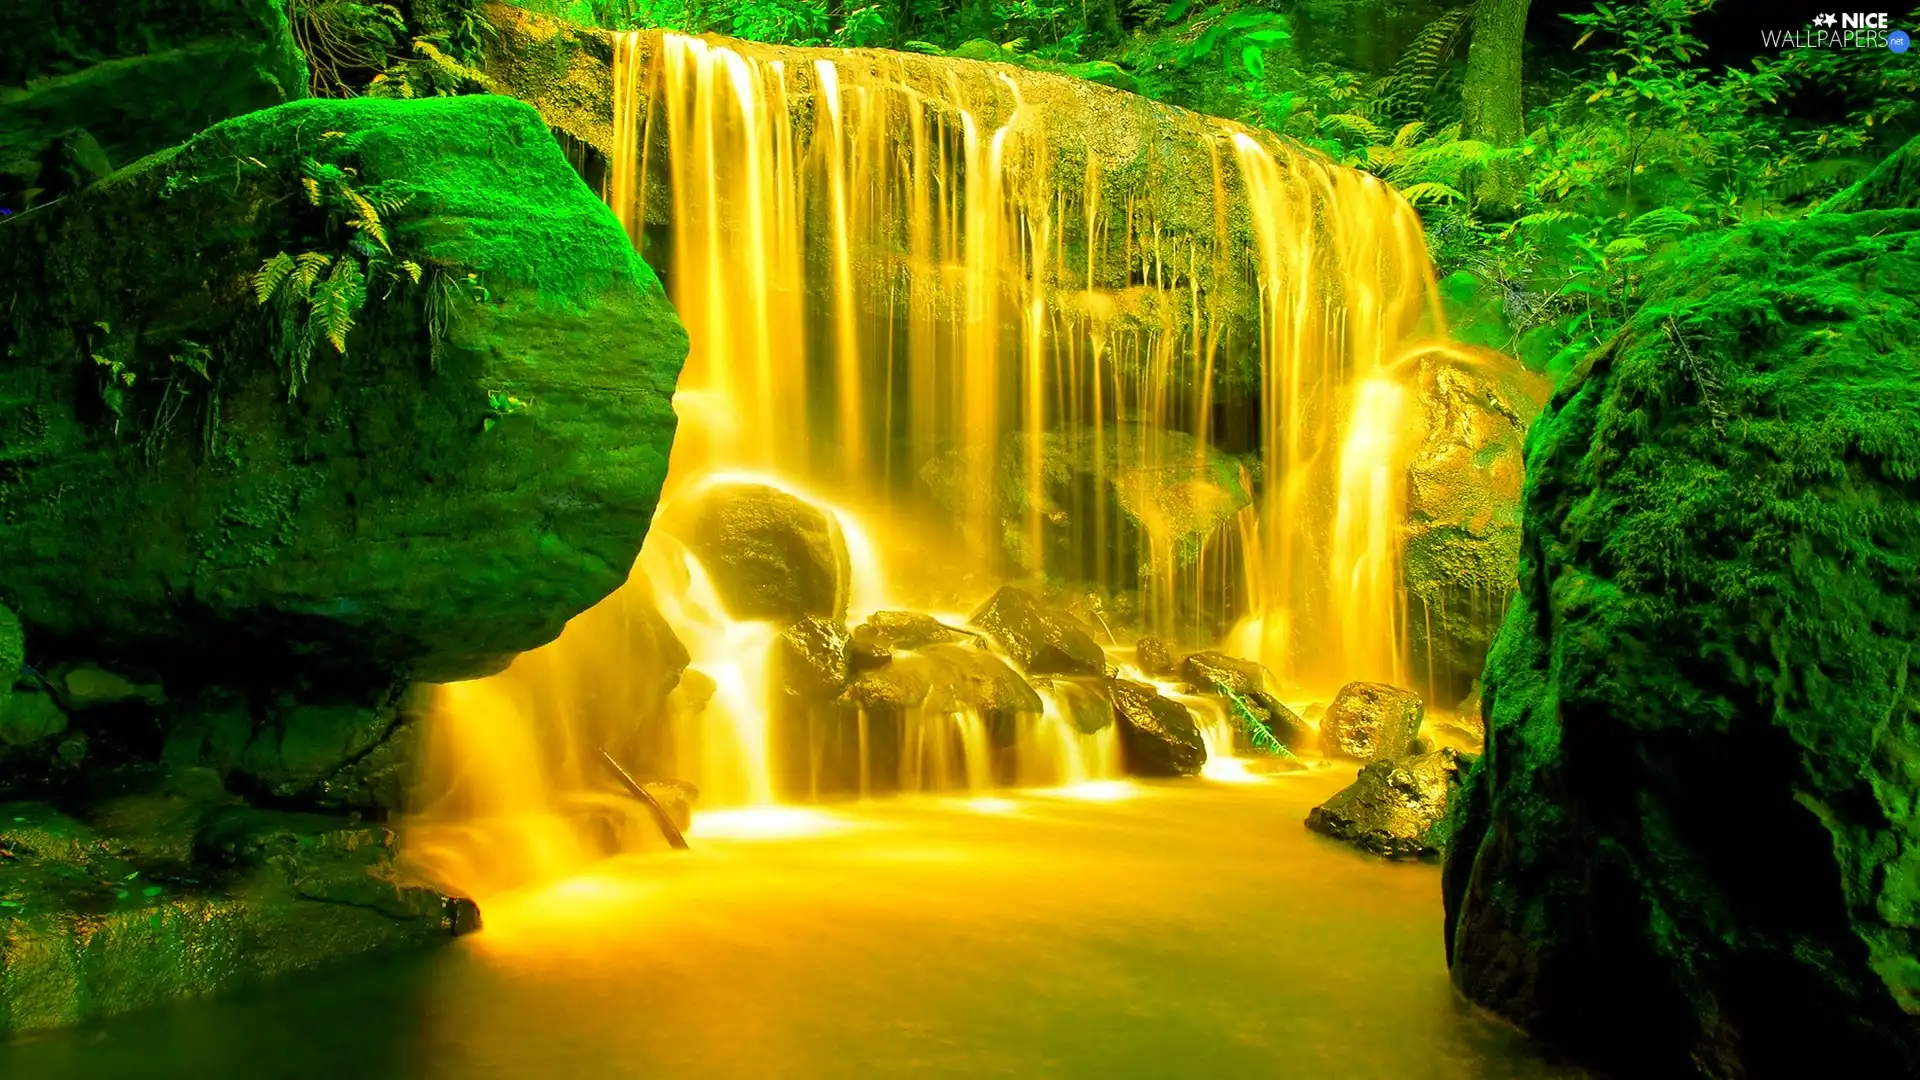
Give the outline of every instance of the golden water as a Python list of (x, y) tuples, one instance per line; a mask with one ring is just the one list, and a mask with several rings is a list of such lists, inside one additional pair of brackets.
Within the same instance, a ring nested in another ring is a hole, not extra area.
[[(1110, 182), (1114, 163), (1044, 77), (873, 51), (794, 50), (650, 32), (615, 36), (609, 204), (661, 274), (690, 336), (665, 499), (724, 474), (743, 473), (809, 494), (858, 538), (853, 622), (877, 607), (967, 611), (1002, 581), (1081, 580), (1083, 592), (1138, 591), (1139, 626), (1197, 647), (1217, 640), (1266, 663), (1287, 695), (1322, 694), (1353, 678), (1406, 682), (1406, 617), (1398, 549), (1406, 462), (1419, 440), (1420, 413), (1401, 362), (1441, 343), (1432, 279), (1416, 214), (1381, 182), (1223, 120), (1198, 135), (1211, 168), (1211, 230), (1176, 230), (1152, 184)], [(763, 664), (775, 628), (726, 620), (695, 563), (657, 528), (627, 589), (648, 592), (691, 653), (695, 687), (713, 689), (703, 712), (683, 685), (670, 762), (703, 785), (703, 804), (764, 804), (772, 799)], [(532, 715), (564, 713), (567, 680), (632, 659), (604, 634), (573, 632), (479, 688), (449, 690), (448, 711), (493, 711), (493, 720), (444, 725), (483, 742)], [(1114, 775), (1116, 748), (1070, 731), (1054, 701), (1023, 737), (1022, 782), (1079, 782)], [(907, 786), (985, 786), (980, 718), (958, 713), (931, 721), (959, 733), (960, 762), (919, 755)], [(586, 757), (495, 749), (494, 759), (549, 761), (549, 775), (512, 798), (554, 800), (593, 768)], [(1093, 497), (1054, 494), (1049, 451), (1070, 432), (1094, 476)], [(1200, 715), (1209, 743), (1227, 744), (1225, 716)], [(1123, 580), (1122, 549), (1141, 551), (1141, 581)], [(1181, 530), (1196, 519), (1217, 524), (1183, 549)], [(1232, 479), (1259, 496), (1236, 512)], [(1253, 387), (1224, 392), (1233, 371), (1250, 373)]]

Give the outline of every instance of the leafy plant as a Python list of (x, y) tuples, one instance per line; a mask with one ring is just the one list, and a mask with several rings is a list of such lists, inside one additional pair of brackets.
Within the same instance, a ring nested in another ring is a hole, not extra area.
[(282, 250), (266, 260), (251, 280), (253, 294), (259, 306), (277, 305), (278, 354), (292, 401), (307, 380), (315, 346), (323, 340), (339, 354), (346, 354), (348, 337), (368, 299), (370, 285), (421, 285), (425, 272), (418, 260), (394, 257), (386, 217), (406, 206), (405, 198), (363, 192), (354, 186), (356, 175), (352, 168), (303, 157), (300, 184), (308, 203), (348, 230), (349, 241), (344, 251), (307, 250), (294, 254)]

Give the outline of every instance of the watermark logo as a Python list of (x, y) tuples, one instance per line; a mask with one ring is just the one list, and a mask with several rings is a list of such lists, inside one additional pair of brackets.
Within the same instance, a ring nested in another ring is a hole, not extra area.
[[(1809, 28), (1800, 30), (1761, 30), (1764, 47), (1780, 49), (1877, 48), (1885, 47), (1897, 52), (1905, 52), (1911, 41), (1905, 31), (1889, 31), (1889, 13), (1881, 12), (1819, 13), (1811, 18)], [(1895, 45), (1896, 34), (1900, 43)]]

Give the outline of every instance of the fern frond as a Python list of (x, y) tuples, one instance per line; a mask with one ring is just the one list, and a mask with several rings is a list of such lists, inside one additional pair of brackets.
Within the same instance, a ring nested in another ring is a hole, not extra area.
[(321, 195), (319, 186), (317, 181), (311, 177), (301, 177), (302, 187), (306, 194), (310, 205), (317, 207), (321, 205)]
[(347, 257), (338, 261), (325, 283), (315, 292), (311, 317), (337, 352), (344, 354), (346, 336), (354, 326), (354, 316), (365, 303), (365, 279), (358, 262)]
[(295, 268), (292, 279), (299, 293), (303, 297), (310, 295), (315, 284), (320, 280), (321, 276), (332, 264), (332, 257), (322, 252), (310, 251), (302, 253), (295, 257)]
[(263, 306), (269, 302), (282, 285), (295, 271), (295, 260), (283, 250), (266, 261), (253, 277), (253, 287), (257, 303)]
[(348, 226), (362, 231), (376, 242), (385, 251), (391, 252), (384, 226), (380, 219), (379, 212), (372, 202), (345, 183), (340, 183), (336, 186), (342, 197), (352, 205), (357, 212), (345, 222)]
[(419, 263), (412, 260), (402, 260), (399, 265), (400, 269), (404, 272), (413, 284), (417, 285), (422, 282), (423, 270)]
[(1342, 113), (1321, 117), (1318, 122), (1320, 130), (1324, 133), (1339, 131), (1354, 135), (1371, 143), (1376, 143), (1384, 139), (1385, 134), (1379, 126), (1363, 116), (1353, 113)]
[(1627, 231), (1630, 236), (1652, 239), (1657, 241), (1669, 239), (1684, 233), (1700, 224), (1700, 218), (1671, 207), (1660, 207), (1639, 215), (1628, 226)]
[(1414, 121), (1402, 125), (1396, 132), (1392, 141), (1392, 146), (1397, 149), (1409, 148), (1415, 145), (1419, 136), (1426, 126), (1425, 121)]
[(1465, 195), (1455, 187), (1444, 183), (1428, 181), (1413, 184), (1398, 190), (1410, 205), (1418, 206), (1425, 202), (1451, 203), (1464, 201)]

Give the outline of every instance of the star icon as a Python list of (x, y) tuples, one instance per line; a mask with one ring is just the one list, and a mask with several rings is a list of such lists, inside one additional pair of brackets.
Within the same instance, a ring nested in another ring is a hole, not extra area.
[(1831, 14), (1822, 14), (1814, 17), (1812, 21), (1813, 25), (1831, 27), (1837, 23), (1837, 19), (1835, 15)]

